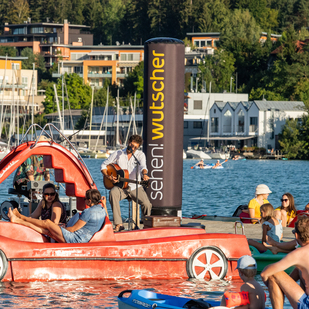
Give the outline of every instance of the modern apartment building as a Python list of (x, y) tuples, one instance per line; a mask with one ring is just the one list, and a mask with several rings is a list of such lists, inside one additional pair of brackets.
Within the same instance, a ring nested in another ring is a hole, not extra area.
[(76, 73), (83, 77), (85, 83), (88, 83), (96, 87), (102, 87), (106, 79), (110, 80), (110, 84), (116, 83), (119, 87), (123, 86), (123, 82), (128, 73), (132, 71), (144, 58), (144, 45), (138, 45), (136, 46), (127, 44), (126, 44), (112, 46), (98, 45), (92, 46), (70, 46), (69, 57), (58, 63), (58, 73), (52, 75), (55, 77), (59, 77), (65, 73)]
[(46, 63), (46, 67), (51, 67), (61, 57), (64, 59), (69, 59), (70, 55), (70, 46), (93, 45), (93, 34), (89, 33), (90, 28), (89, 26), (81, 25), (72, 25), (65, 19), (63, 24), (50, 22), (47, 18), (47, 22), (37, 23), (31, 23), (31, 19), (29, 18), (22, 24), (6, 24), (2, 26), (0, 37), (0, 46), (14, 46), (17, 50), (17, 54), (20, 55), (20, 53), (24, 48), (28, 47), (32, 49), (34, 53), (40, 53), (44, 58)]

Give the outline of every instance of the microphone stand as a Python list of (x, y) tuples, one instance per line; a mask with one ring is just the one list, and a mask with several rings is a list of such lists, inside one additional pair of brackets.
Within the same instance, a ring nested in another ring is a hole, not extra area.
[(133, 158), (134, 156), (136, 167), (136, 216), (135, 229), (139, 229), (138, 224), (137, 226), (138, 214), (138, 206), (139, 208), (138, 199), (138, 177), (139, 167), (140, 163), (134, 154), (132, 150), (132, 149), (129, 150), (131, 151)]

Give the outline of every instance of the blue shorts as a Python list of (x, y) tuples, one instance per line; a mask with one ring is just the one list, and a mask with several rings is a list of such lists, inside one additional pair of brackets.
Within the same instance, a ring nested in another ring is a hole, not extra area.
[(74, 232), (71, 232), (62, 227), (60, 227), (64, 238), (67, 244), (68, 243), (87, 243), (92, 237), (93, 235), (94, 234), (89, 231), (82, 228)]
[(309, 308), (309, 297), (305, 292), (301, 297), (298, 302), (299, 302), (298, 305), (298, 309), (304, 309)]

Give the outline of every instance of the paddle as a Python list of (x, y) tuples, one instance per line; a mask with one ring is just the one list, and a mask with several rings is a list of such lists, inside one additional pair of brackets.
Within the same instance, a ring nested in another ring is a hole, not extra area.
[(225, 161), (221, 163), (216, 167), (215, 166), (211, 169), (215, 169), (219, 166), (227, 162), (228, 160), (227, 158)]

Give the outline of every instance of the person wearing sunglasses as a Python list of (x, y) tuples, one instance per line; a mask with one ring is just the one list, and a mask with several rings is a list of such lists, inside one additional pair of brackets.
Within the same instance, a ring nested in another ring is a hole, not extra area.
[[(106, 215), (105, 206), (106, 208), (106, 198), (101, 196), (100, 192), (95, 189), (90, 189), (86, 191), (85, 198), (85, 204), (89, 207), (82, 211), (77, 222), (72, 226), (66, 228), (58, 225), (48, 219), (46, 220), (40, 220), (23, 216), (15, 209), (13, 210), (9, 207), (8, 216), (11, 222), (32, 228), (34, 230), (42, 234), (50, 237), (59, 243), (85, 243), (89, 242), (93, 235), (101, 229), (105, 221)], [(101, 203), (101, 202), (103, 203), (103, 208)]]
[[(48, 219), (57, 224), (66, 224), (67, 219), (66, 210), (63, 204), (60, 202), (58, 193), (53, 183), (48, 183), (43, 186), (43, 199), (39, 203), (37, 207), (30, 215), (31, 218), (39, 219), (40, 216), (42, 221)], [(31, 203), (29, 203), (29, 209), (31, 209)]]
[(282, 220), (282, 226), (285, 227), (289, 225), (293, 220), (296, 216), (296, 210), (293, 197), (292, 194), (288, 193), (284, 193), (282, 196), (281, 201), (281, 207), (276, 208), (274, 214), (275, 218), (279, 220)]
[[(309, 217), (305, 216), (301, 216), (295, 224), (295, 228), (293, 231), (296, 240), (300, 247), (287, 254), (284, 258), (277, 262), (269, 265), (265, 267), (261, 274), (261, 277), (268, 289), (273, 309), (283, 308), (285, 295), (293, 308), (301, 308), (299, 309), (309, 308), (309, 228)], [(296, 266), (289, 276), (284, 270), (294, 266)], [(299, 279), (300, 281), (300, 285), (296, 284)]]

